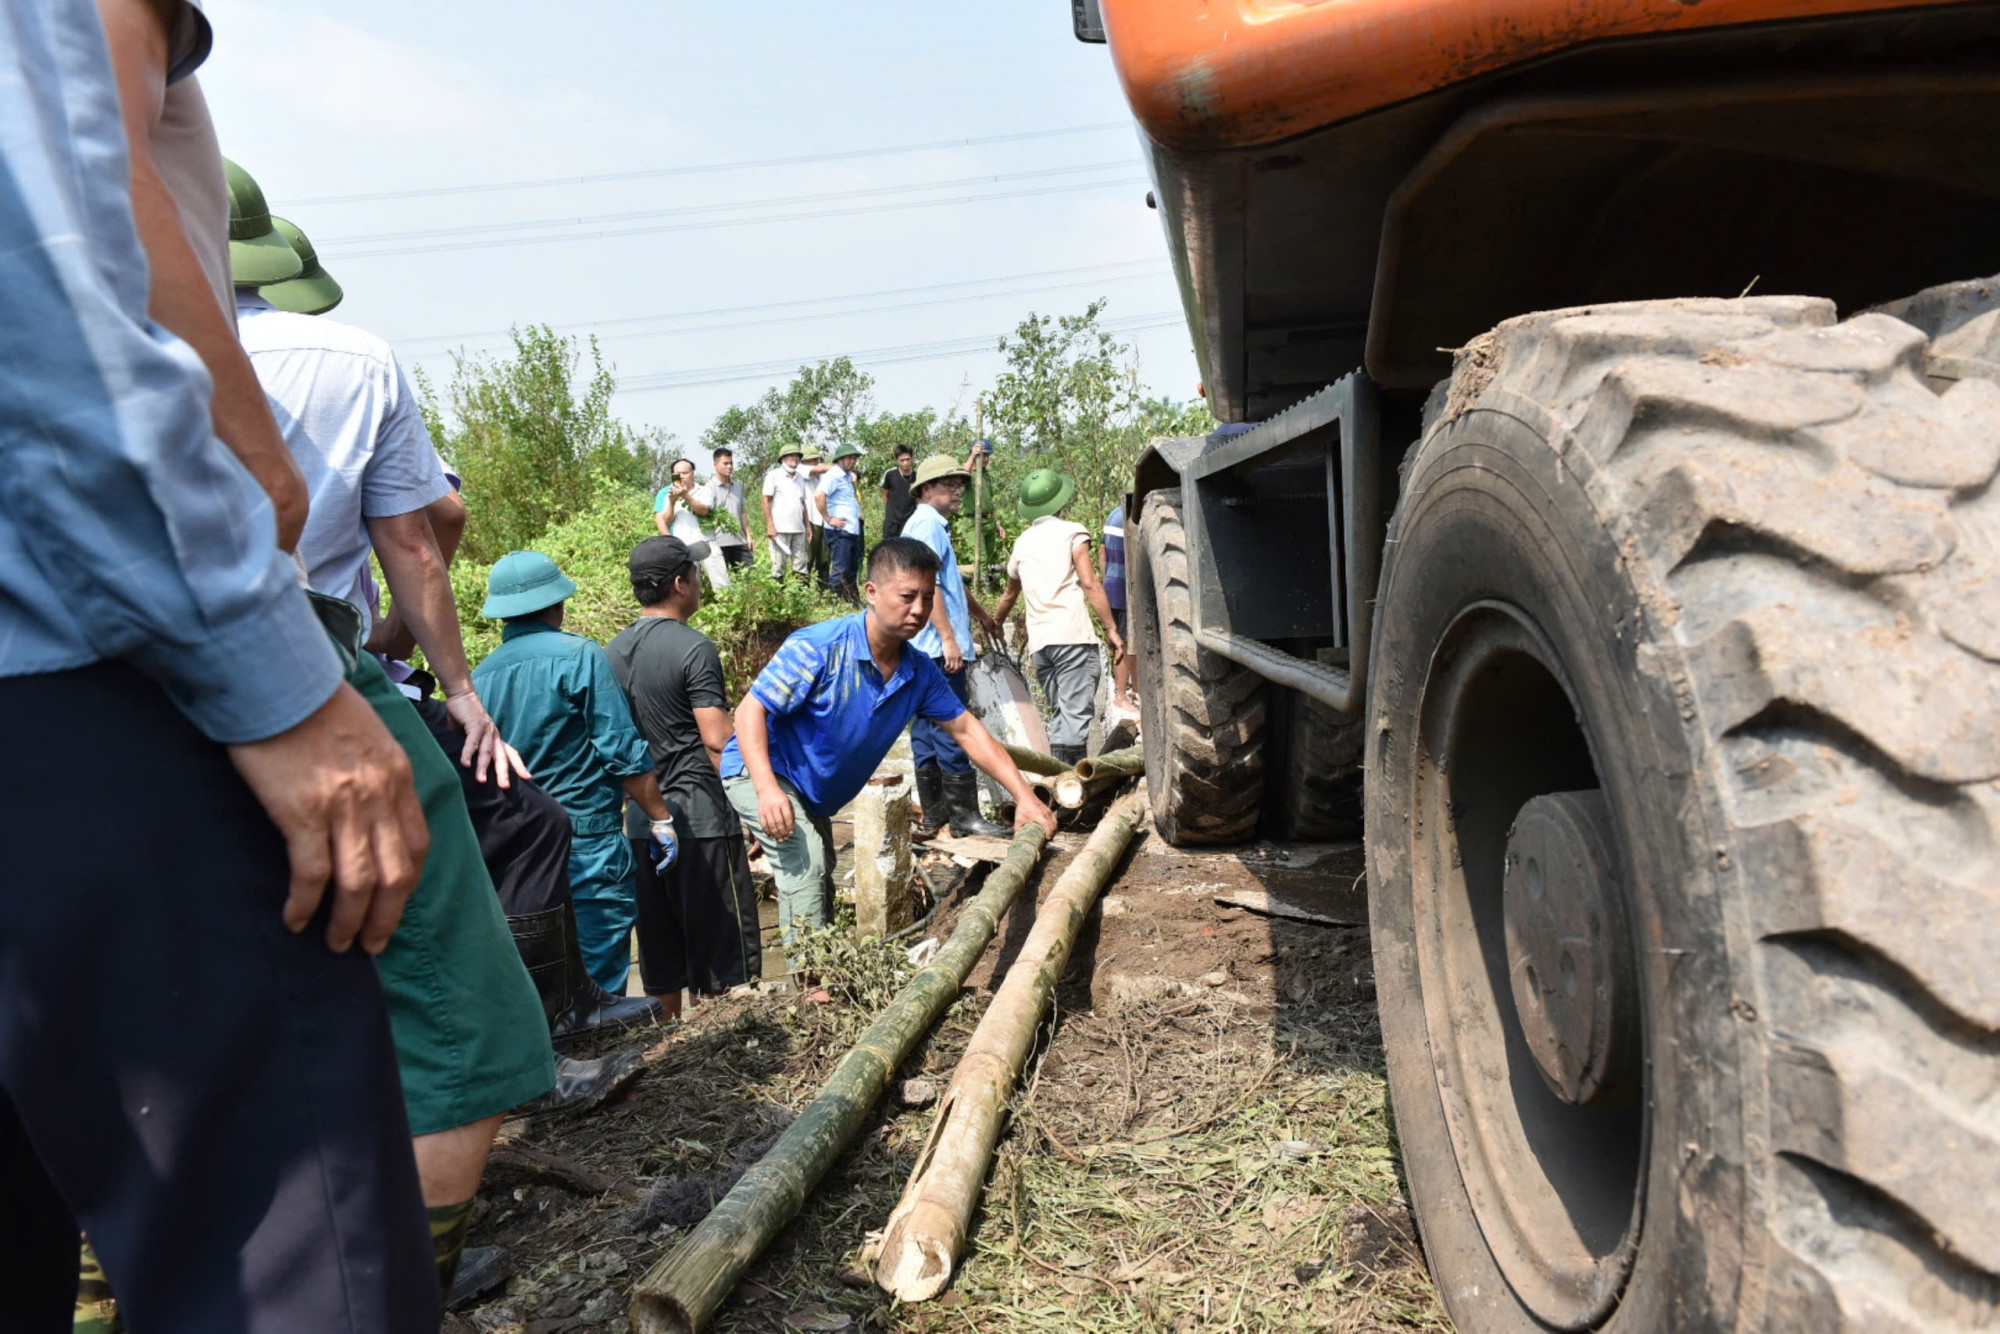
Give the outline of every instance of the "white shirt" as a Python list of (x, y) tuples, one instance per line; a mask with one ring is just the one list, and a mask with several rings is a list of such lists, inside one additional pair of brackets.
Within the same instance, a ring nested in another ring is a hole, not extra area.
[(371, 544), (365, 520), (418, 511), (451, 491), (413, 392), (388, 345), (371, 334), (333, 320), (278, 311), (252, 293), (237, 292), (239, 334), (308, 488), (311, 509), (299, 546), (312, 589), (355, 602), (371, 620), (376, 610), (368, 564)]
[(1087, 546), (1091, 536), (1085, 526), (1053, 515), (1045, 515), (1034, 520), (1015, 542), (1007, 566), (1009, 577), (1021, 580), (1030, 652), (1052, 645), (1089, 644), (1096, 642), (1087, 602), (1074, 566), (1073, 553), (1080, 542)]
[(761, 493), (771, 499), (773, 531), (782, 534), (795, 534), (807, 531), (806, 508), (806, 479), (802, 468), (788, 472), (782, 464), (766, 472)]
[(737, 532), (717, 532), (712, 539), (716, 544), (727, 546), (747, 545), (747, 526), (744, 519), (745, 498), (740, 481), (733, 479), (725, 485), (711, 479), (696, 488), (695, 496), (711, 509), (706, 527), (714, 534), (716, 526), (713, 511), (718, 508), (731, 515), (735, 521)]

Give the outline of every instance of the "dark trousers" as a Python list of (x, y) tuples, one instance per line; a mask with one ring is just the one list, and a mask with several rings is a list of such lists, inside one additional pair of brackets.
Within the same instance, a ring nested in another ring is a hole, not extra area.
[(102, 665), (0, 681), (0, 1041), (0, 1331), (67, 1331), (75, 1298), (79, 1227), (88, 1231), (130, 1328), (153, 1333), (376, 1331), (435, 1334), (440, 1316), (436, 1274), (383, 994), (368, 955), (327, 951), (324, 913), (296, 936), (279, 919), (290, 876), (284, 843), (218, 746), (201, 737), (148, 678), (123, 665)]
[(832, 590), (838, 595), (858, 605), (860, 601), (858, 578), (861, 563), (864, 538), (860, 532), (828, 528), (825, 533), (829, 549)]
[(712, 993), (761, 978), (761, 930), (756, 896), (741, 832), (721, 837), (681, 839), (679, 858), (663, 875), (655, 869), (659, 848), (650, 840), (631, 840), (637, 863), (638, 938), (642, 984), (648, 995), (672, 995), (684, 989)]
[(490, 779), (481, 783), (471, 770), (456, 763), (464, 748), (465, 734), (456, 727), (441, 701), (425, 698), (414, 701), (418, 712), (458, 771), (469, 815), (480, 845), (481, 858), (492, 877), (504, 912), (510, 917), (531, 915), (560, 908), (570, 898), (571, 819), (563, 806), (531, 780), (515, 777), (506, 790)]
[[(969, 772), (972, 767), (969, 757), (941, 726), (926, 719), (918, 718), (912, 723), (911, 734), (913, 761), (916, 768), (935, 767), (947, 773)], [(945, 673), (947, 682), (960, 703), (969, 707), (969, 693), (965, 668), (955, 673)]]

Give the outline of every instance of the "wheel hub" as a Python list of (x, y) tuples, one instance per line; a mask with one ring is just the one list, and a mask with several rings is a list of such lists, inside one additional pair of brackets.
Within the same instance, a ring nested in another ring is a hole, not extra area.
[(1537, 796), (1521, 806), (1508, 836), (1503, 883), (1504, 927), (1512, 993), (1521, 1028), (1534, 1059), (1551, 1090), (1570, 1105), (1588, 1105), (1625, 1079), (1630, 1063), (1636, 994), (1626, 951), (1617, 944), (1626, 939), (1614, 860), (1609, 852), (1608, 819), (1600, 792), (1590, 790)]

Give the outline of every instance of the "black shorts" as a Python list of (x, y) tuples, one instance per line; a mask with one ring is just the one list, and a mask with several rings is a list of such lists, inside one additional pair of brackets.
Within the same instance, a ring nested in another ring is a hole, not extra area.
[(1114, 624), (1121, 640), (1129, 641), (1127, 607), (1120, 606), (1112, 608)]
[(638, 939), (642, 984), (648, 995), (672, 995), (682, 990), (715, 993), (761, 977), (761, 939), (757, 901), (741, 832), (722, 837), (682, 840), (678, 860), (662, 875), (653, 868), (659, 852), (651, 840), (632, 839), (637, 868)]

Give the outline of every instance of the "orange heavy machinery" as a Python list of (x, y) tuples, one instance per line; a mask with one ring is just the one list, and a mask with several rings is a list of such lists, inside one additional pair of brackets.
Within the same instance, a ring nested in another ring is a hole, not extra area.
[(1212, 408), (1236, 429), (1155, 445), (1139, 463), (1128, 507), (1129, 586), (1155, 824), (1176, 842), (1335, 833), (1365, 817), (1371, 926), (1392, 1104), (1412, 1203), (1443, 1303), (1465, 1330), (1926, 1331), (2000, 1328), (2000, 964), (2000, 285), (1961, 279), (2000, 268), (2000, 8), (1876, 0), (1101, 0), (1075, 0), (1078, 36), (1106, 40), (1138, 122)]

